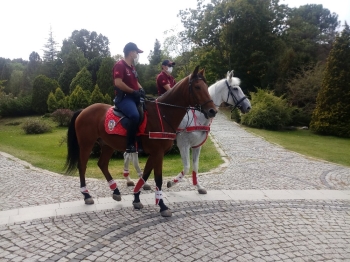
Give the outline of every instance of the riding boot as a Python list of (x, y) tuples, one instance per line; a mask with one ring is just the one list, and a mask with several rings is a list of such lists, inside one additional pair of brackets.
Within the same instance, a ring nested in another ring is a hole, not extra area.
[(134, 123), (130, 121), (128, 125), (127, 132), (127, 143), (126, 152), (129, 153), (134, 153), (136, 152), (136, 148), (135, 144), (137, 131), (138, 127), (138, 123)]
[(138, 136), (136, 138), (137, 145), (137, 149), (138, 153), (142, 153), (143, 152), (142, 141), (141, 143), (141, 138), (142, 137)]

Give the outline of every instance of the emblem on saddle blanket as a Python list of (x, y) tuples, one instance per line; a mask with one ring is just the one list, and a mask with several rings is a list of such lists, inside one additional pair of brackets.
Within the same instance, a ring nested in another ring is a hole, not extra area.
[[(123, 136), (127, 136), (127, 130), (122, 126), (121, 121), (124, 117), (120, 117), (115, 115), (113, 112), (113, 107), (112, 107), (107, 111), (105, 119), (105, 129), (106, 133), (111, 134), (115, 134)], [(145, 112), (144, 115), (144, 119), (140, 126), (139, 127), (137, 135), (144, 135), (145, 130), (147, 122), (147, 112)]]
[[(127, 131), (122, 125), (120, 122), (123, 118), (123, 117), (116, 116), (113, 112), (113, 107), (112, 107), (107, 111), (105, 119), (105, 129), (106, 133), (111, 134), (115, 134), (123, 136), (127, 136)], [(175, 140), (176, 138), (176, 134), (174, 133), (160, 132), (149, 132), (149, 138), (152, 139), (162, 139)], [(137, 135), (147, 135), (145, 132), (146, 127), (147, 123), (147, 116), (148, 114), (145, 110), (144, 115), (144, 119), (140, 126), (139, 127)]]

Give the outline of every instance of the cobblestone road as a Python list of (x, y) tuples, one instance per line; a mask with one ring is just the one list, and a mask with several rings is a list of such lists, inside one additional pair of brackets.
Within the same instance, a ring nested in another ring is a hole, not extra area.
[[(221, 149), (223, 156), (227, 158), (228, 164), (207, 174), (200, 174), (199, 179), (208, 190), (208, 195), (215, 190), (243, 190), (240, 192), (256, 192), (274, 190), (276, 196), (273, 200), (264, 198), (251, 200), (216, 200), (214, 195), (211, 200), (196, 201), (192, 199), (167, 202), (173, 213), (171, 218), (161, 218), (155, 205), (146, 205), (142, 211), (135, 211), (131, 206), (75, 213), (0, 225), (0, 261), (181, 261), (350, 261), (350, 197), (335, 197), (328, 199), (315, 199), (304, 197), (287, 199), (281, 192), (314, 192), (345, 193), (349, 196), (350, 184), (350, 168), (313, 159), (286, 150), (248, 133), (219, 113), (212, 125), (211, 134)], [(69, 177), (38, 169), (5, 153), (0, 153), (0, 213), (9, 213), (19, 209), (35, 212), (36, 208), (76, 201), (81, 201), (82, 208), (85, 208), (79, 189), (79, 178)], [(110, 190), (104, 180), (87, 179), (88, 187), (95, 199), (110, 197)], [(189, 179), (170, 189), (164, 188), (163, 192), (191, 192), (195, 191)], [(132, 189), (126, 187), (125, 180), (117, 181), (123, 196), (131, 197)], [(153, 188), (155, 182), (149, 181)]]

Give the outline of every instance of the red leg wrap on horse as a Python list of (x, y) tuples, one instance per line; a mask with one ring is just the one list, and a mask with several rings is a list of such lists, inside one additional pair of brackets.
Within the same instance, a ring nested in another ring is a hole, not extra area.
[(134, 193), (138, 193), (142, 187), (145, 183), (146, 182), (142, 179), (144, 178), (140, 178), (137, 183), (134, 189)]
[(129, 175), (129, 171), (128, 170), (124, 170), (124, 174), (123, 172), (124, 177), (128, 177)]
[(192, 173), (193, 185), (197, 185), (197, 175), (195, 171), (192, 171)]
[(117, 184), (113, 179), (108, 182), (109, 184), (110, 189), (113, 191), (117, 188)]

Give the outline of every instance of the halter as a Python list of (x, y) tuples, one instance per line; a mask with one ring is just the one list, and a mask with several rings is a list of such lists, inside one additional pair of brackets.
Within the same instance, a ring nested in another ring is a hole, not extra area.
[(234, 110), (237, 106), (237, 108), (240, 108), (240, 104), (246, 99), (249, 99), (245, 96), (243, 97), (239, 100), (236, 98), (231, 89), (232, 88), (231, 84), (230, 86), (227, 80), (225, 80), (226, 85), (228, 89), (228, 93), (226, 103), (228, 103), (229, 96), (230, 94), (235, 104), (233, 108)]

